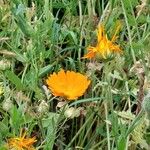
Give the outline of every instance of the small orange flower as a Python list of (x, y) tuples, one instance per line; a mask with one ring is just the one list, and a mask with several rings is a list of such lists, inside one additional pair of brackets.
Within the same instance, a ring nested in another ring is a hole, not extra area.
[(10, 138), (8, 141), (8, 147), (12, 149), (19, 150), (35, 150), (33, 146), (33, 145), (36, 141), (35, 137), (31, 138), (27, 138), (26, 136), (26, 132), (23, 133), (23, 135), (21, 131), (20, 137), (18, 137)]
[(86, 76), (82, 75), (82, 74), (71, 71), (69, 71), (65, 72), (62, 68), (57, 74), (55, 73), (51, 74), (46, 81), (47, 84), (49, 88), (55, 96), (60, 96), (68, 99), (69, 100), (74, 100), (83, 95), (88, 87), (90, 83), (90, 79), (89, 81)]
[(87, 49), (89, 52), (82, 58), (94, 58), (96, 55), (98, 58), (102, 58), (106, 59), (109, 55), (114, 53), (118, 53), (122, 52), (120, 48), (116, 43), (115, 45), (115, 40), (117, 39), (116, 35), (120, 27), (121, 26), (118, 26), (111, 40), (110, 41), (107, 37), (107, 35), (105, 35), (104, 28), (102, 25), (99, 25), (97, 31), (97, 43), (95, 47), (91, 46), (90, 45)]

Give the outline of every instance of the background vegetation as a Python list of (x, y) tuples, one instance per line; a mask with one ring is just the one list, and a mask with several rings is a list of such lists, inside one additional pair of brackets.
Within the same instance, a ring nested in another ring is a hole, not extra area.
[[(36, 137), (37, 141), (33, 146), (38, 150), (64, 149), (71, 150), (75, 149), (94, 150), (100, 149), (113, 150), (134, 150), (149, 149), (150, 130), (148, 120), (141, 108), (141, 103), (148, 92), (150, 87), (150, 52), (150, 2), (145, 0), (142, 1), (136, 0), (42, 0), (1, 0), (0, 3), (0, 92), (0, 150), (5, 149), (8, 139), (19, 135), (21, 129), (27, 130), (27, 136)], [(91, 85), (85, 95), (78, 100), (64, 105), (60, 102), (60, 98), (54, 97), (47, 88), (45, 82), (47, 75), (55, 71), (59, 71), (61, 67), (67, 70), (73, 70), (88, 75), (91, 81)], [(105, 27), (105, 31), (110, 38), (113, 34), (118, 22), (122, 25), (118, 37), (117, 41), (123, 51), (123, 54), (107, 60), (93, 60), (81, 59), (86, 52), (86, 46), (93, 45), (96, 41), (96, 35), (95, 31), (99, 23), (103, 23)], [(149, 106), (147, 103), (143, 106)]]

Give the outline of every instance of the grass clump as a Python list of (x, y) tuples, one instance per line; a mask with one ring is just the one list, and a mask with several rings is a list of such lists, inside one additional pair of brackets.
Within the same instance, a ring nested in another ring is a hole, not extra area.
[(104, 1), (94, 0), (67, 0), (45, 0), (41, 1), (15, 0), (10, 1), (6, 0), (1, 0), (0, 5), (0, 109), (0, 149), (23, 149), (28, 150), (35, 149), (39, 150), (66, 149), (91, 149), (126, 150), (149, 149), (149, 119), (148, 115), (150, 75), (149, 70), (150, 63), (149, 58), (150, 20), (149, 11), (150, 13), (149, 1), (111, 0)]

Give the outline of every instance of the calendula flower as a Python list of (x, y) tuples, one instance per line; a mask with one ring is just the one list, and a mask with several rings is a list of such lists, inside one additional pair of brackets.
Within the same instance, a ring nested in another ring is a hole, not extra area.
[(121, 51), (120, 47), (118, 46), (120, 45), (115, 44), (115, 40), (117, 39), (116, 35), (120, 27), (121, 26), (118, 26), (112, 38), (111, 39), (110, 41), (104, 31), (104, 27), (101, 25), (99, 25), (97, 31), (97, 43), (95, 47), (94, 46), (90, 46), (86, 49), (89, 51), (83, 58), (92, 58), (96, 57), (105, 59), (109, 56), (114, 53), (120, 53)]
[(27, 138), (26, 136), (26, 132), (25, 131), (22, 135), (22, 130), (19, 137), (10, 138), (8, 141), (8, 145), (9, 149), (22, 150), (35, 150), (33, 146), (33, 145), (36, 141), (35, 137), (31, 138)]
[(83, 95), (88, 87), (90, 83), (90, 80), (87, 79), (87, 77), (79, 73), (77, 73), (73, 71), (67, 71), (65, 72), (62, 68), (57, 74), (55, 73), (51, 74), (46, 81), (47, 84), (49, 88), (53, 94), (55, 96), (59, 96), (65, 98), (69, 100), (74, 100)]

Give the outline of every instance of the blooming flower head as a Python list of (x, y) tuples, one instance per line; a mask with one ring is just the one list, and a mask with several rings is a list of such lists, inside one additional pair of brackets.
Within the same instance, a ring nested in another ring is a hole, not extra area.
[(67, 71), (65, 72), (62, 68), (57, 74), (55, 73), (51, 74), (46, 81), (47, 84), (49, 88), (53, 94), (55, 96), (59, 96), (67, 99), (68, 100), (74, 100), (83, 95), (88, 87), (90, 83), (90, 80), (87, 79), (87, 77), (79, 73), (77, 73), (73, 71)]
[(121, 26), (118, 26), (112, 38), (111, 39), (110, 41), (104, 31), (104, 27), (101, 25), (99, 25), (97, 31), (97, 43), (95, 47), (94, 46), (90, 46), (86, 49), (89, 51), (83, 58), (92, 58), (96, 57), (105, 59), (110, 55), (114, 53), (118, 53), (122, 52), (119, 46), (120, 45), (115, 44), (115, 40), (117, 39), (116, 35), (120, 27)]
[(21, 131), (20, 136), (21, 137), (17, 137), (11, 138), (8, 140), (8, 145), (9, 149), (22, 150), (35, 150), (33, 146), (33, 145), (36, 141), (35, 137), (31, 138), (27, 138), (26, 136), (26, 132), (23, 133), (23, 135)]

